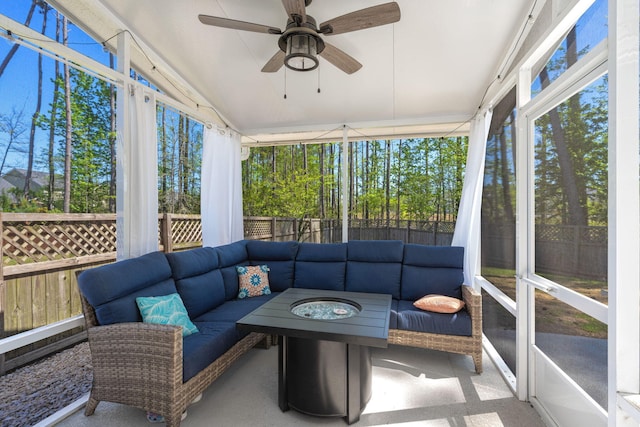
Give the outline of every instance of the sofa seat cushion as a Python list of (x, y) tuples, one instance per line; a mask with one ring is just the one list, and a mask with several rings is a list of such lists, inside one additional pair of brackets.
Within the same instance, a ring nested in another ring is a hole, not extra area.
[(204, 369), (233, 346), (238, 341), (238, 336), (234, 322), (197, 322), (196, 320), (195, 324), (200, 332), (183, 338), (183, 382), (187, 381)]
[(78, 276), (78, 285), (81, 293), (95, 310), (97, 320), (100, 325), (105, 325), (124, 322), (138, 322), (143, 321), (136, 303), (136, 297), (160, 296), (177, 293), (170, 266), (164, 254), (160, 252), (153, 252), (142, 256), (101, 266), (84, 271)]
[(397, 329), (397, 322), (398, 302), (400, 302), (396, 299), (392, 299), (391, 305), (390, 308), (390, 316), (389, 329)]
[(199, 322), (235, 322), (259, 307), (267, 301), (280, 293), (275, 292), (268, 295), (256, 296), (256, 297), (227, 301), (220, 306), (203, 314), (195, 319), (194, 322), (197, 326)]
[(214, 248), (205, 247), (190, 250), (165, 254), (171, 267), (177, 289), (191, 318), (195, 318), (201, 314), (225, 302), (225, 288), (223, 278), (219, 268), (218, 254)]
[(472, 336), (472, 327), (471, 318), (466, 308), (460, 311), (452, 314), (429, 312), (421, 310), (413, 306), (413, 301), (407, 301), (401, 300), (398, 302), (397, 317), (397, 329), (412, 331), (451, 335), (468, 336)]
[(305, 243), (300, 243), (296, 258), (294, 287), (298, 288), (317, 289), (344, 291), (345, 287), (345, 274), (347, 255), (347, 245), (344, 243), (327, 244)]
[(295, 260), (298, 248), (298, 242), (292, 241), (279, 242), (263, 241), (257, 241), (249, 240), (246, 245), (248, 255), (251, 265), (267, 265), (269, 269), (269, 280), (271, 291), (281, 292), (289, 288), (293, 287)]

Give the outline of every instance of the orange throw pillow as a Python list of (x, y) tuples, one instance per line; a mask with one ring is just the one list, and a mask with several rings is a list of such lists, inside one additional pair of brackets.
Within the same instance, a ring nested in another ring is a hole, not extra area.
[(451, 297), (441, 295), (431, 294), (423, 297), (413, 303), (414, 306), (422, 310), (440, 313), (455, 313), (461, 310), (465, 305), (464, 301)]

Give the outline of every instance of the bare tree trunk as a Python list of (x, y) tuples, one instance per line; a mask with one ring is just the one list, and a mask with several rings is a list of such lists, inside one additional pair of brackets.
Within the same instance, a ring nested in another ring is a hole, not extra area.
[[(17, 42), (11, 48), (0, 65), (0, 77), (1, 77), (6, 68), (20, 46)], [(26, 19), (24, 25), (28, 27), (32, 18), (37, 2), (36, 0), (33, 0)]]
[(168, 178), (168, 155), (169, 157), (166, 130), (166, 107), (161, 106), (160, 144), (161, 148), (161, 166), (162, 170), (160, 179), (161, 181), (161, 188), (162, 200), (160, 200), (160, 204), (163, 213), (167, 213), (168, 209), (167, 198), (169, 189)]
[[(511, 201), (511, 193), (507, 160), (507, 142), (504, 128), (500, 135), (499, 144), (500, 142), (500, 165), (502, 186), (504, 203), (504, 211), (507, 222), (512, 222), (514, 219), (513, 207)], [(497, 164), (495, 168), (497, 170)]]
[(400, 220), (401, 191), (401, 172), (402, 166), (401, 168), (402, 156), (402, 139), (399, 140), (398, 155), (397, 187), (396, 194), (397, 192), (396, 211), (396, 221)]
[[(365, 144), (366, 149), (364, 162), (365, 166), (364, 183), (364, 194), (369, 195), (371, 191), (370, 184), (371, 180), (370, 179), (370, 142), (367, 140)], [(368, 220), (370, 216), (369, 209), (369, 202), (367, 196), (364, 203), (364, 218)]]
[(391, 140), (386, 140), (385, 165), (385, 206), (387, 223), (390, 219), (390, 177), (391, 155)]
[(335, 156), (335, 146), (332, 142), (329, 147), (329, 157), (330, 169), (332, 176), (332, 188), (331, 186), (330, 204), (333, 214), (337, 214), (339, 210), (337, 196), (337, 192), (340, 187), (339, 179), (340, 177), (338, 168), (336, 171)]
[(439, 169), (438, 176), (438, 195), (436, 203), (436, 221), (440, 221), (444, 219), (442, 217), (443, 203), (445, 195), (444, 170), (443, 161), (442, 145), (445, 138), (440, 138), (438, 148)]
[(10, 115), (0, 115), (0, 127), (2, 127), (8, 135), (9, 139), (5, 148), (0, 165), (0, 175), (2, 175), (6, 161), (8, 155), (14, 145), (17, 145), (18, 141), (23, 133), (26, 132), (26, 127), (23, 123), (24, 110), (17, 111), (14, 107)]
[[(306, 173), (308, 170), (308, 158), (307, 145), (303, 143), (302, 147), (303, 155), (303, 169)], [(309, 189), (308, 184), (308, 180), (305, 180), (305, 193), (308, 193)]]
[[(570, 225), (587, 225), (587, 219), (580, 203), (580, 199), (574, 165), (568, 147), (564, 130), (560, 116), (556, 107), (549, 111), (549, 115), (552, 131), (553, 139), (556, 149), (563, 186), (563, 192), (567, 200), (569, 219)], [(546, 67), (540, 72), (541, 85), (543, 89), (549, 85), (549, 79)]]
[[(59, 61), (54, 61), (54, 83), (52, 104), (51, 113), (49, 120), (49, 136), (47, 157), (49, 169), (48, 192), (48, 208), (50, 211), (54, 209), (55, 205), (55, 165), (54, 161), (55, 139), (56, 120), (58, 107), (59, 85)], [(60, 37), (60, 14), (56, 11), (56, 41), (59, 41)]]
[(185, 157), (184, 128), (184, 124), (182, 116), (178, 116), (178, 162), (177, 166), (178, 176), (177, 194), (178, 202), (178, 210), (182, 211), (184, 204), (184, 184), (185, 176), (184, 172), (185, 164), (184, 165)]
[(290, 173), (294, 178), (295, 180), (295, 175), (293, 175), (295, 171), (295, 148), (297, 148), (293, 145), (291, 145), (290, 148)]
[(359, 188), (358, 179), (361, 173), (360, 170), (361, 169), (360, 164), (359, 152), (360, 142), (355, 145), (353, 152), (353, 167), (352, 178), (353, 190), (352, 207), (353, 215), (358, 218), (359, 203), (360, 193)]
[[(111, 83), (109, 87), (110, 99), (110, 127), (111, 135), (109, 139), (110, 157), (110, 173), (109, 196), (109, 212), (116, 213), (116, 155), (116, 86)], [(114, 56), (111, 52), (109, 55), (110, 68), (114, 68), (115, 65)]]
[[(65, 62), (63, 66), (64, 78), (65, 101), (66, 121), (65, 149), (64, 168), (64, 192), (63, 211), (70, 214), (71, 183), (71, 167), (72, 145), (72, 123), (70, 70), (69, 65)], [(68, 22), (67, 18), (63, 16), (62, 34), (64, 46), (68, 45)]]
[(276, 193), (277, 171), (277, 155), (276, 148), (274, 145), (272, 148), (271, 156), (272, 160), (271, 165), (272, 163), (272, 197), (276, 197)]
[(459, 206), (462, 193), (464, 178), (463, 174), (464, 168), (464, 158), (462, 155), (464, 142), (462, 137), (457, 137), (456, 140), (455, 163), (456, 169), (456, 183), (455, 196), (450, 198), (452, 202), (452, 214), (456, 215), (459, 210)]
[(183, 187), (182, 191), (185, 196), (185, 208), (187, 202), (186, 197), (189, 193), (191, 185), (191, 156), (189, 144), (189, 121), (186, 116), (182, 116), (182, 119), (184, 122), (182, 138), (184, 150), (183, 148)]
[(349, 185), (348, 210), (348, 217), (351, 218), (352, 216), (354, 200), (354, 162), (353, 147), (353, 143), (349, 143), (348, 146), (349, 171), (348, 173)]
[(325, 180), (325, 144), (321, 144), (319, 147), (319, 165), (320, 175), (319, 198), (319, 215), (321, 219), (325, 219), (326, 214), (325, 207), (325, 196), (324, 192)]
[(341, 210), (341, 200), (346, 198), (346, 195), (342, 194), (342, 197), (337, 197), (339, 196), (335, 193), (342, 190), (342, 180), (344, 179), (342, 175), (342, 171), (343, 151), (342, 149), (338, 149), (338, 157), (337, 174), (338, 178), (337, 183), (337, 188), (334, 192), (334, 206), (336, 206), (336, 212), (341, 220), (342, 219)]
[[(425, 194), (431, 197), (431, 193), (430, 182), (431, 178), (429, 170), (429, 159), (430, 143), (430, 139), (425, 139), (424, 142), (425, 151), (424, 155), (425, 161)], [(422, 218), (425, 220), (429, 220), (431, 218)]]
[[(35, 145), (35, 135), (38, 119), (40, 115), (42, 100), (42, 81), (43, 77), (42, 62), (42, 53), (38, 53), (38, 75), (37, 96), (36, 107), (32, 117), (29, 142), (27, 168), (23, 192), (25, 199), (30, 199), (30, 185), (32, 177), (33, 166)], [(46, 30), (48, 11), (49, 6), (45, 3), (42, 3), (43, 18), (41, 34), (45, 34)]]

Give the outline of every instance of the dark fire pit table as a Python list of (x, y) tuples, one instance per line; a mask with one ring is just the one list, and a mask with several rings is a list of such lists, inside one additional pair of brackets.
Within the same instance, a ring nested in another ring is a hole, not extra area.
[(349, 424), (358, 421), (363, 410), (371, 396), (371, 366), (370, 347), (386, 348), (387, 344), (391, 299), (391, 295), (292, 288), (282, 293), (238, 321), (236, 326), (242, 330), (280, 335), (278, 399), (281, 410), (285, 411), (291, 408), (314, 416), (343, 416)]

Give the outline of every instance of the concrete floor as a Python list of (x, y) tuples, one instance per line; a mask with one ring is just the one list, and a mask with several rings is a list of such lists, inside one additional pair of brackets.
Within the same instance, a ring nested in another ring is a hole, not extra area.
[[(391, 346), (387, 349), (373, 349), (373, 389), (371, 398), (356, 426), (393, 425), (407, 427), (413, 426), (540, 427), (545, 425), (534, 409), (527, 403), (516, 399), (490, 360), (485, 355), (483, 375), (476, 375), (470, 357), (414, 348)], [(347, 426), (343, 418), (321, 418), (305, 415), (292, 410), (282, 413), (277, 405), (277, 348), (267, 349), (253, 349), (245, 355), (206, 390), (201, 401), (190, 406), (182, 426), (274, 426), (278, 427), (316, 425)], [(92, 417), (85, 417), (82, 409), (56, 425), (67, 427), (90, 426), (100, 427), (151, 426), (142, 410), (101, 401)]]

